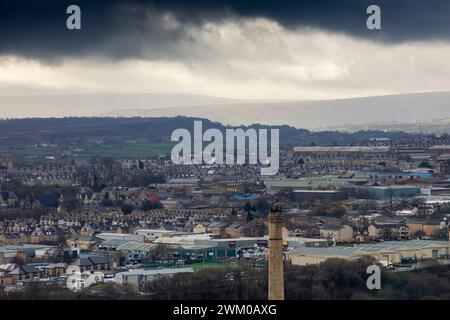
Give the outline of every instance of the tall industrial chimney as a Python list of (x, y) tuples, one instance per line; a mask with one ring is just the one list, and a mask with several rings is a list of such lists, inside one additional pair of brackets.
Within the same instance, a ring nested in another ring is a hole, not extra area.
[(269, 272), (268, 277), (269, 281), (268, 288), (268, 300), (284, 300), (284, 283), (283, 260), (283, 250), (282, 227), (282, 218), (280, 212), (270, 212), (268, 216), (269, 224)]

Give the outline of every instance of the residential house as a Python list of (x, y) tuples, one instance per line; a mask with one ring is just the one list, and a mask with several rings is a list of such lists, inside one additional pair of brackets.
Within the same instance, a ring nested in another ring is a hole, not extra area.
[(69, 248), (78, 248), (81, 250), (86, 250), (84, 251), (91, 250), (99, 241), (103, 240), (95, 236), (78, 236), (68, 239), (66, 242)]
[(40, 278), (41, 274), (40, 270), (31, 265), (27, 265), (11, 264), (4, 272), (0, 272), (0, 284), (5, 285), (14, 285), (17, 281), (24, 280), (31, 280), (36, 278)]
[(221, 235), (226, 235), (226, 228), (229, 224), (225, 222), (217, 221), (219, 222), (214, 222), (210, 224), (207, 228), (207, 232), (208, 232)]
[(404, 240), (409, 239), (410, 235), (410, 230), (407, 224), (391, 224), (375, 225), (373, 224), (368, 227), (369, 240), (373, 240), (377, 239), (390, 240)]
[(232, 238), (236, 238), (243, 237), (246, 235), (246, 230), (247, 226), (246, 224), (238, 223), (233, 223), (225, 228), (225, 233)]
[(106, 270), (110, 270), (110, 265), (111, 261), (105, 256), (90, 256), (86, 257), (82, 257), (78, 259), (73, 263), (69, 266), (68, 266), (66, 270), (66, 274), (71, 274), (76, 272), (93, 271)]
[(195, 226), (193, 229), (193, 233), (206, 233), (207, 231), (207, 227), (203, 224), (200, 223), (196, 225)]
[(66, 272), (68, 265), (65, 263), (51, 263), (42, 268), (43, 273), (42, 274), (43, 277), (58, 277), (63, 276)]
[(445, 222), (439, 219), (424, 219), (412, 218), (405, 221), (410, 230), (411, 235), (422, 234), (428, 236), (435, 236), (439, 234), (445, 227)]
[(77, 271), (70, 274), (66, 282), (66, 286), (69, 290), (76, 291), (82, 290), (96, 284), (103, 283), (104, 281), (104, 273), (99, 271), (87, 271), (81, 272)]
[(329, 239), (334, 242), (339, 243), (352, 242), (353, 240), (353, 228), (347, 225), (325, 225), (320, 227), (320, 235), (322, 238)]

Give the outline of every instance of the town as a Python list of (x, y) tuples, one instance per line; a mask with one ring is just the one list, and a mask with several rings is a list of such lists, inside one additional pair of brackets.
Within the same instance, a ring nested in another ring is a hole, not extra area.
[[(119, 288), (135, 294), (151, 295), (149, 288), (158, 281), (174, 279), (180, 276), (193, 276), (207, 270), (241, 267), (245, 270), (266, 270), (268, 258), (268, 214), (272, 211), (280, 212), (283, 218), (282, 236), (284, 265), (295, 267), (320, 265), (327, 261), (338, 261), (343, 264), (369, 257), (389, 273), (408, 272), (450, 263), (449, 241), (450, 193), (450, 140), (448, 136), (424, 135), (413, 139), (381, 137), (378, 132), (374, 137), (349, 145), (303, 143), (280, 147), (279, 172), (272, 176), (261, 176), (262, 164), (202, 164), (182, 165), (172, 163), (169, 151), (146, 156), (139, 156), (128, 153), (113, 157), (95, 155), (88, 159), (80, 159), (76, 154), (82, 154), (87, 145), (56, 142), (51, 139), (32, 145), (31, 156), (16, 148), (2, 151), (0, 161), (0, 292), (6, 295), (23, 292), (32, 287), (43, 286), (76, 292), (96, 292), (108, 286)], [(230, 273), (225, 277), (232, 282), (238, 278), (238, 274)]]
[[(225, 148), (222, 132), (216, 128), (211, 128), (202, 133), (202, 121), (194, 121), (194, 154), (192, 155), (191, 137), (190, 132), (186, 129), (175, 129), (171, 136), (171, 141), (178, 141), (179, 137), (184, 139), (172, 148), (171, 158), (173, 163), (178, 164), (202, 164), (203, 162), (207, 164), (235, 164), (235, 152), (237, 155), (236, 163), (241, 165), (246, 163), (246, 152), (248, 155), (248, 164), (257, 164), (259, 156), (259, 164), (270, 164), (270, 168), (261, 168), (261, 175), (273, 175), (278, 171), (279, 137), (278, 129), (271, 130), (270, 147), (270, 158), (267, 149), (267, 130), (260, 128), (258, 134), (255, 129), (247, 129), (245, 133), (243, 129), (226, 129), (226, 133)], [(203, 142), (209, 142), (213, 141), (203, 149)], [(246, 149), (246, 138), (248, 138), (249, 144)], [(223, 152), (224, 148), (226, 151), (225, 162)]]

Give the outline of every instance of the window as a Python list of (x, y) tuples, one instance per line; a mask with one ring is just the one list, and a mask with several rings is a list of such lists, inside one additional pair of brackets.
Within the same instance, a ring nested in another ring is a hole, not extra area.
[(437, 259), (438, 257), (438, 250), (432, 250), (432, 258)]

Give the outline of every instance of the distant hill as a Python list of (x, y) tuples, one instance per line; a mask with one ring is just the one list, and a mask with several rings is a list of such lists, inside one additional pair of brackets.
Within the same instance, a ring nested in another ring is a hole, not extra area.
[[(186, 128), (192, 132), (194, 120), (202, 120), (198, 118), (181, 117), (167, 118), (44, 118), (0, 120), (0, 146), (4, 148), (11, 147), (17, 148), (22, 146), (41, 143), (75, 144), (96, 143), (103, 144), (108, 143), (119, 144), (125, 141), (135, 140), (157, 142), (169, 142), (171, 134), (176, 128)], [(280, 128), (280, 142), (283, 146), (306, 145), (314, 144), (321, 145), (341, 145), (358, 144), (363, 141), (372, 138), (414, 138), (422, 135), (417, 134), (397, 132), (369, 131), (361, 131), (353, 133), (330, 131), (312, 132), (308, 130), (295, 128), (291, 126), (263, 126), (259, 124), (255, 124), (250, 127), (258, 129), (262, 127), (267, 128)], [(210, 128), (217, 128), (222, 131), (226, 130), (226, 126), (203, 119), (203, 130)]]
[(104, 94), (68, 94), (16, 96), (0, 96), (0, 117), (20, 118), (27, 117), (54, 117), (77, 116), (89, 116), (98, 115), (102, 113), (107, 113), (111, 110), (116, 109), (122, 110), (132, 108), (148, 110), (153, 108), (178, 107), (197, 105), (195, 106), (222, 104), (241, 103), (242, 100), (187, 94), (138, 94), (106, 93)]
[(178, 116), (199, 117), (227, 124), (237, 125), (257, 123), (273, 125), (285, 125), (312, 130), (348, 130), (355, 131), (367, 129), (396, 130), (397, 124), (408, 124), (397, 129), (412, 132), (420, 131), (432, 132), (425, 128), (439, 126), (439, 132), (449, 132), (448, 123), (434, 123), (439, 119), (450, 118), (450, 92), (404, 94), (344, 99), (312, 101), (247, 101), (186, 94), (108, 94), (50, 95), (22, 96), (0, 96), (0, 116), (17, 117), (103, 116), (110, 117), (173, 117)]
[(103, 114), (105, 115), (134, 116), (175, 116), (180, 115), (202, 117), (228, 124), (249, 124), (253, 123), (276, 124), (284, 124), (300, 128), (304, 128), (312, 130), (321, 130), (334, 128), (343, 129), (348, 126), (358, 125), (358, 131), (370, 124), (390, 123), (394, 121), (404, 123), (421, 122), (450, 117), (450, 92), (435, 92), (431, 93), (423, 93), (392, 95), (344, 99), (332, 100), (272, 102), (268, 103), (260, 102), (253, 102), (196, 106), (167, 108), (156, 108), (149, 110), (128, 109), (114, 110)]
[(369, 129), (369, 130), (390, 131), (398, 131), (416, 133), (418, 132), (432, 134), (446, 134), (450, 133), (450, 118), (443, 118), (443, 119), (424, 121), (420, 121), (408, 123), (400, 122), (377, 123), (373, 123), (368, 125), (348, 124), (340, 126), (336, 126), (332, 127), (333, 130), (351, 132)]

